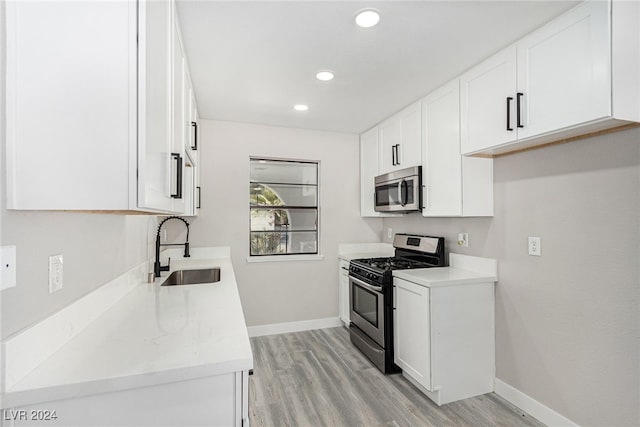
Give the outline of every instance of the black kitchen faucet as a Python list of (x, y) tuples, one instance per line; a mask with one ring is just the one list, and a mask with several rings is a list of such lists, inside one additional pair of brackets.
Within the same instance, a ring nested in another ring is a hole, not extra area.
[[(156, 278), (160, 276), (161, 271), (169, 271), (170, 267), (170, 257), (167, 266), (161, 266), (160, 259), (160, 246), (184, 246), (184, 257), (190, 257), (189, 250), (189, 224), (184, 218), (177, 216), (171, 216), (162, 220), (159, 225), (156, 237), (155, 251), (154, 274)], [(185, 243), (161, 244), (160, 241), (160, 235), (161, 229), (164, 223), (173, 219), (180, 220), (186, 225), (187, 231), (186, 239)]]

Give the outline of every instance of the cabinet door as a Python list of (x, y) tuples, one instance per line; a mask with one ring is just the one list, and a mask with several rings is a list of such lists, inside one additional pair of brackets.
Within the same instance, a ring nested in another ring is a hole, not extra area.
[(429, 289), (401, 279), (394, 278), (394, 361), (403, 371), (429, 390), (432, 390), (431, 383), (430, 308), (430, 302)]
[(394, 116), (379, 125), (379, 154), (378, 156), (379, 164), (378, 168), (379, 174), (387, 173), (396, 169), (399, 161), (399, 153), (402, 140), (402, 129), (399, 117)]
[(347, 272), (342, 268), (342, 260), (339, 265), (339, 315), (341, 320), (345, 326), (348, 326), (350, 322), (349, 289), (349, 281)]
[(191, 81), (188, 75), (187, 78), (187, 92), (188, 100), (187, 133), (186, 146), (187, 150), (191, 152), (193, 160), (198, 154), (198, 148), (199, 150), (198, 141), (199, 136), (198, 129), (198, 117), (196, 100)]
[(416, 102), (399, 113), (401, 129), (401, 140), (398, 155), (396, 169), (401, 169), (421, 165), (422, 158), (421, 157), (421, 137), (422, 127), (421, 106), (421, 102)]
[(422, 102), (424, 135), (422, 168), (424, 192), (423, 197), (424, 206), (423, 211), (423, 216), (456, 216), (462, 214), (462, 160), (460, 152), (459, 97), (459, 80), (457, 79), (427, 96)]
[(408, 107), (379, 125), (380, 132), (379, 157), (379, 174), (383, 174), (396, 170), (420, 165), (421, 161), (421, 107), (419, 102)]
[(185, 207), (184, 208), (184, 216), (196, 216), (197, 210), (197, 183), (196, 184), (197, 166), (191, 160), (187, 154), (186, 159), (184, 173), (184, 194), (183, 198)]
[(582, 4), (523, 39), (517, 46), (518, 56), (518, 90), (521, 106), (521, 122), (518, 131), (518, 139), (534, 136), (572, 126), (611, 115), (610, 25), (608, 9), (610, 3), (601, 1), (590, 1)]
[(138, 205), (143, 208), (157, 209), (162, 211), (175, 212), (173, 208), (172, 186), (175, 190), (181, 165), (178, 156), (172, 156), (172, 67), (173, 3), (168, 0), (138, 2), (139, 13), (138, 94), (139, 127), (138, 132)]
[[(78, 210), (124, 210), (135, 208), (136, 88), (136, 34), (137, 20), (135, 2), (41, 2), (9, 1), (2, 4), (6, 14), (6, 92), (7, 208), (12, 209)], [(5, 31), (4, 13), (1, 26), (3, 35)]]
[(470, 70), (461, 77), (460, 89), (461, 93), (461, 152), (465, 154), (491, 147), (515, 141), (517, 137), (515, 118), (516, 86), (516, 47), (512, 46), (502, 51)]
[[(172, 116), (173, 120), (172, 137), (172, 155), (178, 155), (182, 160), (182, 178), (171, 181), (171, 190), (172, 194), (178, 194), (173, 199), (173, 210), (177, 212), (194, 213), (188, 204), (193, 202), (192, 192), (194, 191), (193, 169), (188, 171), (187, 163), (192, 167), (191, 161), (185, 155), (186, 117), (188, 113), (186, 102), (185, 80), (186, 74), (186, 61), (177, 23), (174, 23), (173, 40), (173, 44), (172, 95), (173, 107)], [(189, 187), (187, 184), (187, 178), (189, 178)]]

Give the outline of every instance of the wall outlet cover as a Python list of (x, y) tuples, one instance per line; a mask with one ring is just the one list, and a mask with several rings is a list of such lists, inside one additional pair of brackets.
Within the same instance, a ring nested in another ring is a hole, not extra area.
[(17, 285), (16, 276), (16, 246), (2, 246), (0, 254), (0, 269), (1, 273), (0, 280), (0, 290), (8, 289)]
[(532, 256), (541, 256), (541, 241), (540, 237), (528, 237), (528, 254)]
[(60, 255), (54, 255), (49, 257), (49, 292), (52, 293), (62, 289), (63, 285), (63, 255), (59, 254)]

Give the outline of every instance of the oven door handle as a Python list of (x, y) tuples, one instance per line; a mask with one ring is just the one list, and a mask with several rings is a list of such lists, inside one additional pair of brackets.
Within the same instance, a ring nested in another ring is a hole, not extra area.
[(364, 288), (374, 292), (382, 294), (384, 292), (383, 291), (382, 287), (370, 285), (363, 281), (355, 278), (356, 277), (350, 276), (349, 275), (349, 279), (353, 281), (358, 285), (363, 287)]

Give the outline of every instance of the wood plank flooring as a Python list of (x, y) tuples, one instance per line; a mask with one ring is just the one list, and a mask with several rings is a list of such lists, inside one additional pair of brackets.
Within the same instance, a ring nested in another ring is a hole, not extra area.
[(250, 421), (252, 427), (293, 426), (304, 427), (328, 426), (332, 427), (371, 426), (543, 426), (540, 422), (492, 393), (438, 407), (400, 375), (383, 375), (350, 343), (347, 328), (326, 329), (250, 338), (254, 357), (254, 375), (249, 379)]

